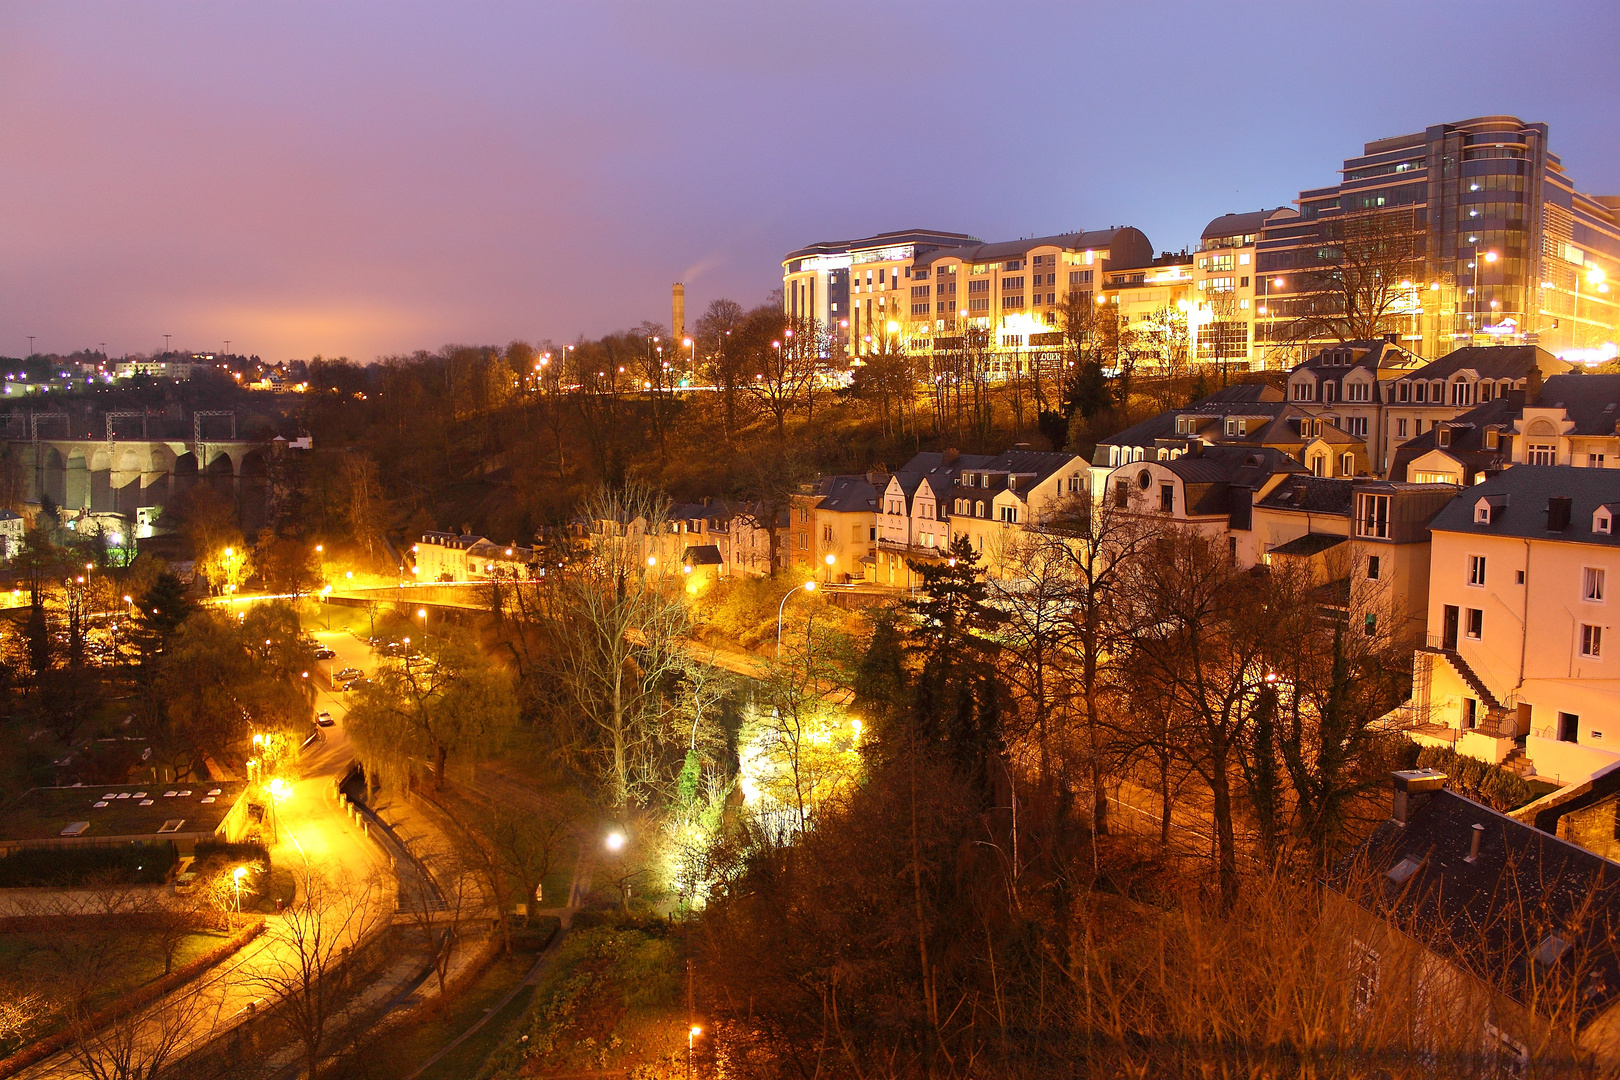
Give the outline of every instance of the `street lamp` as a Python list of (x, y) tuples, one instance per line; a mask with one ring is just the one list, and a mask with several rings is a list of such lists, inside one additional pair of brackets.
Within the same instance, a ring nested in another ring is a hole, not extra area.
[(836, 564), (837, 559), (836, 555), (832, 553), (828, 553), (823, 560), (828, 568), (827, 573), (827, 580), (830, 585), (831, 570)]
[(1470, 236), (1469, 240), (1475, 256), (1469, 265), (1473, 272), (1473, 286), (1471, 290), (1470, 338), (1480, 332), (1478, 315), (1479, 309), (1479, 291), (1480, 261), (1482, 257), (1486, 263), (1494, 263), (1499, 258), (1495, 251), (1487, 250), (1481, 255), (1477, 237)]
[(236, 900), (236, 910), (239, 914), (241, 910), (241, 883), (247, 872), (246, 867), (238, 866), (233, 872)]
[(692, 1074), (692, 1060), (695, 1038), (701, 1035), (702, 1031), (700, 1026), (689, 1026), (688, 1040), (687, 1076), (689, 1080)]
[(613, 830), (605, 838), (605, 846), (611, 851), (618, 852), (624, 847), (626, 839), (623, 833), (618, 830)]
[(795, 592), (802, 588), (806, 593), (814, 592), (817, 583), (812, 579), (790, 589), (784, 596), (779, 606), (778, 627), (775, 655), (779, 660), (782, 634), (783, 617), (786, 600)]

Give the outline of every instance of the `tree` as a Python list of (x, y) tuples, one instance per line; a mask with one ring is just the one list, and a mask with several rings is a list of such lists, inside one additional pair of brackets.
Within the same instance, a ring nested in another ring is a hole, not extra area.
[(166, 508), (168, 515), (177, 518), (180, 533), (194, 557), (198, 570), (205, 578), (214, 592), (228, 591), (231, 586), (239, 586), (247, 579), (250, 567), (248, 556), (237, 521), (236, 511), (233, 502), (209, 483), (199, 482), (188, 489), (180, 500)]
[(779, 446), (786, 446), (786, 418), (802, 405), (809, 408), (813, 402), (814, 383), (820, 368), (825, 334), (819, 323), (813, 319), (786, 316), (780, 309), (768, 305), (751, 311), (735, 341), (739, 336), (751, 377), (743, 386), (758, 407), (771, 418)]
[(411, 852), (431, 880), (431, 886), (400, 890), (401, 906), (411, 925), (421, 937), (424, 951), (429, 955), (442, 1000), (449, 968), (467, 915), (466, 909), (477, 897), (473, 865), (477, 860), (477, 851), (454, 848), (440, 838), (413, 842)]
[(213, 610), (195, 612), (182, 622), (161, 653), (154, 689), (165, 705), (164, 742), (181, 771), (192, 771), (203, 755), (224, 756), (254, 731), (263, 734), (301, 732), (312, 720), (315, 688), (307, 674), (314, 666), (313, 648), (302, 637), (296, 611), (285, 602), (265, 602), (254, 605), (238, 619)]
[(376, 462), (362, 451), (346, 451), (341, 458), (340, 472), (343, 495), (343, 517), (349, 532), (354, 541), (365, 549), (368, 558), (375, 559), (387, 515), (387, 506), (382, 490)]
[(651, 490), (632, 483), (620, 489), (601, 489), (581, 511), (593, 530), (581, 563), (562, 576), (546, 626), (550, 636), (553, 678), (577, 711), (580, 727), (574, 742), (595, 764), (608, 785), (610, 803), (621, 812), (669, 773), (672, 748), (662, 721), (670, 705), (665, 691), (682, 665), (681, 648), (690, 624), (678, 579), (668, 577), (675, 568), (659, 565), (646, 539), (663, 535), (668, 519), (668, 502)]
[(747, 455), (737, 491), (744, 503), (737, 513), (737, 519), (753, 528), (766, 533), (768, 546), (768, 576), (774, 577), (784, 561), (781, 551), (782, 532), (790, 525), (794, 494), (798, 493), (801, 484), (813, 477), (813, 469), (801, 456), (782, 448), (761, 448), (757, 453)]
[(270, 1014), (302, 1048), (308, 1077), (315, 1077), (346, 992), (341, 972), (346, 961), (388, 917), (378, 883), (373, 879), (327, 878), (307, 864), (296, 868), (295, 900), (282, 911), (283, 926), (277, 948), (269, 951), (250, 979), (270, 1001)]
[(1183, 717), (1189, 761), (1209, 786), (1221, 897), (1228, 906), (1235, 903), (1238, 889), (1234, 819), (1233, 781), (1242, 751), (1252, 733), (1258, 710), (1271, 708), (1270, 659), (1278, 643), (1274, 631), (1276, 617), (1263, 575), (1239, 569), (1226, 553), (1220, 538), (1186, 529), (1166, 529), (1134, 564), (1131, 586), (1141, 613), (1130, 644), (1131, 677), (1153, 687), (1168, 709)]
[(254, 554), (254, 564), (267, 589), (275, 593), (289, 595), (295, 600), (314, 590), (320, 582), (320, 563), (311, 545), (300, 540), (276, 536), (273, 531), (267, 529), (261, 532)]
[(911, 713), (902, 732), (879, 732), (880, 742), (892, 742), (897, 734), (902, 747), (940, 751), (988, 790), (990, 760), (1002, 752), (1001, 691), (991, 661), (998, 647), (990, 633), (1005, 623), (1005, 615), (989, 603), (989, 589), (982, 577), (980, 558), (966, 534), (956, 536), (940, 560), (907, 562), (919, 579), (918, 599), (906, 602), (914, 621), (908, 647), (920, 660)]
[(425, 758), (434, 770), (434, 789), (443, 788), (449, 758), (475, 757), (511, 725), (517, 715), (510, 678), (465, 631), (449, 628), (425, 635), (419, 652), (379, 667), (370, 682), (360, 688), (347, 716), (346, 728), (372, 773), (389, 785), (404, 788), (411, 758)]
[(200, 980), (193, 980), (160, 997), (152, 1006), (124, 1011), (107, 1019), (92, 1006), (90, 993), (77, 995), (68, 1010), (69, 1057), (88, 1080), (154, 1080), (175, 1061), (208, 1014)]
[(1405, 306), (1409, 301), (1410, 284), (1421, 272), (1423, 227), (1413, 209), (1396, 207), (1385, 209), (1353, 209), (1317, 220), (1317, 245), (1312, 249), (1318, 261), (1297, 273), (1294, 292), (1301, 294), (1298, 300), (1271, 301), (1269, 306), (1286, 310), (1285, 336), (1296, 342), (1372, 340), (1380, 338), (1406, 319)]
[(745, 357), (739, 343), (733, 344), (733, 334), (743, 326), (745, 312), (741, 305), (728, 299), (715, 299), (693, 327), (693, 335), (705, 374), (711, 383), (721, 389), (725, 438), (729, 441), (737, 431), (737, 400), (745, 375)]

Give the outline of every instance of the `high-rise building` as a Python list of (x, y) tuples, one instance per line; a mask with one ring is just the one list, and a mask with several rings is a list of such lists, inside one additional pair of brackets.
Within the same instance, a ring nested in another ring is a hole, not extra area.
[(1549, 146), (1548, 126), (1508, 116), (1489, 116), (1429, 127), (1421, 132), (1366, 143), (1362, 155), (1344, 160), (1340, 183), (1300, 192), (1297, 218), (1266, 220), (1256, 251), (1257, 275), (1264, 284), (1266, 315), (1257, 322), (1257, 339), (1264, 349), (1301, 361), (1333, 336), (1327, 320), (1313, 320), (1331, 302), (1329, 278), (1351, 276), (1368, 284), (1397, 275), (1394, 303), (1380, 303), (1379, 333), (1431, 358), (1470, 344), (1537, 344), (1571, 361), (1594, 362), (1617, 355), (1617, 296), (1610, 288), (1620, 270), (1620, 197), (1581, 194)]

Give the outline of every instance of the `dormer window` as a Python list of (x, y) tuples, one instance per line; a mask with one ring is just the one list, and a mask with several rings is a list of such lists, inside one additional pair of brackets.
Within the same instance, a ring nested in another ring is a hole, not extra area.
[(1450, 448), (1452, 441), (1452, 430), (1448, 427), (1439, 427), (1436, 432), (1437, 436), (1437, 445), (1442, 448)]
[(1620, 504), (1605, 504), (1598, 507), (1594, 512), (1592, 520), (1592, 530), (1594, 534), (1606, 536), (1614, 536), (1614, 520), (1616, 513), (1620, 511)]
[(1239, 421), (1233, 418), (1226, 419), (1226, 434), (1229, 436), (1236, 436), (1240, 434), (1239, 427)]
[(1503, 495), (1481, 497), (1475, 502), (1474, 522), (1478, 524), (1492, 525), (1498, 522), (1508, 503), (1507, 496)]
[(1487, 450), (1498, 450), (1500, 442), (1500, 433), (1494, 429), (1488, 429), (1484, 434), (1484, 445)]

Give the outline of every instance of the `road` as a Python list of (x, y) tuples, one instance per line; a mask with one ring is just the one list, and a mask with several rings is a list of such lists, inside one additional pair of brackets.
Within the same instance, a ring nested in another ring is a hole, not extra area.
[[(316, 711), (328, 710), (337, 724), (320, 730), (324, 739), (307, 747), (300, 759), (300, 777), (291, 784), (291, 794), (277, 804), (275, 818), (277, 837), (270, 850), (274, 865), (296, 868), (307, 866), (331, 880), (378, 875), (387, 883), (378, 900), (387, 916), (394, 909), (393, 881), (385, 857), (338, 808), (330, 794), (333, 780), (347, 772), (353, 753), (343, 726), (345, 696), (331, 691), (330, 672), (349, 665), (368, 671), (374, 661), (368, 646), (345, 633), (320, 631), (316, 639), (338, 653), (338, 660), (320, 663)], [(196, 988), (201, 995), (201, 1009), (181, 1052), (207, 1041), (238, 1023), (249, 1006), (263, 999), (263, 992), (253, 979), (289, 955), (280, 918), (270, 915), (263, 935), (179, 993)], [(17, 1075), (25, 1080), (71, 1080), (84, 1074), (67, 1053), (60, 1053)]]

